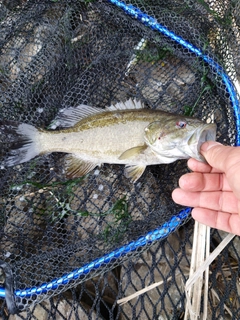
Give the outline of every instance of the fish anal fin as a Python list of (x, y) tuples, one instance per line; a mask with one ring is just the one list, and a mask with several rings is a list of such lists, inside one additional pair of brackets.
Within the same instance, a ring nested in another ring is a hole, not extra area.
[(81, 177), (85, 175), (91, 171), (97, 166), (100, 164), (85, 161), (78, 157), (77, 155), (73, 154), (69, 154), (65, 156), (64, 161), (65, 170), (67, 178), (73, 179), (71, 178)]
[(124, 175), (128, 178), (130, 178), (132, 182), (136, 182), (142, 175), (146, 168), (146, 166), (145, 165), (139, 166), (141, 165), (127, 165), (125, 166)]
[(128, 149), (122, 153), (119, 157), (119, 160), (123, 160), (131, 158), (136, 156), (144, 152), (148, 147), (146, 144), (142, 146), (138, 146)]

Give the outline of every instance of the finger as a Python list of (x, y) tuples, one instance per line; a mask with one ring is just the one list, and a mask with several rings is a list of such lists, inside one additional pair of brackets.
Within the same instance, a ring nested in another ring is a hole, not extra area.
[(193, 158), (190, 158), (187, 163), (190, 170), (197, 172), (203, 172), (201, 173), (207, 172), (205, 173), (216, 172), (222, 172), (211, 167), (209, 164), (201, 162)]
[(240, 217), (238, 214), (234, 214), (206, 209), (200, 208), (194, 208), (192, 211), (192, 217), (196, 220), (203, 224), (207, 225), (213, 228), (219, 229), (227, 232), (235, 234), (240, 236)]
[(179, 185), (183, 190), (194, 191), (194, 192), (201, 191), (232, 191), (230, 187), (226, 178), (225, 174), (220, 173), (207, 173), (191, 172), (193, 173), (188, 173), (179, 178)]
[(235, 196), (232, 192), (224, 192), (220, 191), (212, 192), (191, 192), (180, 189), (175, 189), (172, 194), (173, 200), (177, 203), (185, 206), (206, 208), (217, 211), (221, 211), (233, 213), (238, 213), (238, 201)]

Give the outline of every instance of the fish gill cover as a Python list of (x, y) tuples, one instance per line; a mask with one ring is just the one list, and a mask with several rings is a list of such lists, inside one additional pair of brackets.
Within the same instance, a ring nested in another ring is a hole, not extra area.
[[(190, 210), (176, 205), (171, 198), (171, 192), (177, 185), (179, 177), (188, 170), (185, 160), (178, 160), (174, 163), (148, 166), (136, 183), (125, 177), (123, 164), (104, 164), (91, 170), (83, 176), (69, 179), (66, 175), (64, 164), (64, 153), (51, 153), (38, 156), (24, 163), (9, 167), (5, 166), (4, 158), (10, 153), (17, 155), (20, 142), (17, 138), (16, 122), (25, 123), (39, 128), (52, 130), (51, 125), (61, 110), (76, 108), (82, 104), (102, 110), (109, 106), (132, 99), (142, 102), (147, 109), (160, 110), (185, 116), (191, 116), (217, 125), (217, 140), (227, 145), (239, 145), (238, 98), (233, 84), (240, 75), (239, 63), (240, 45), (238, 6), (233, 0), (226, 9), (222, 2), (180, 1), (105, 1), (21, 1), (4, 1), (0, 6), (0, 96), (1, 124), (11, 123), (0, 134), (1, 149), (0, 192), (0, 255), (5, 276), (0, 293), (14, 313), (115, 267), (145, 250), (156, 240), (163, 239), (188, 219)], [(24, 140), (26, 146), (31, 142)]]

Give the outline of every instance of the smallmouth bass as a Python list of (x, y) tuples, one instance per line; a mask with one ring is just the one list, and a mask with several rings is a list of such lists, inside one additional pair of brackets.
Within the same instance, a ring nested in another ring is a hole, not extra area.
[(125, 102), (120, 102), (104, 109), (81, 105), (75, 108), (72, 107), (60, 110), (58, 115), (51, 125), (50, 129), (55, 129), (59, 126), (64, 129), (56, 130), (42, 130), (28, 124), (11, 121), (0, 121), (0, 134), (11, 134), (13, 138), (13, 147), (1, 164), (8, 166), (13, 166), (27, 161), (39, 155), (54, 152), (62, 152), (67, 153), (64, 160), (66, 175), (70, 178), (79, 177), (87, 174), (96, 167), (104, 163), (119, 164), (125, 164), (125, 176), (129, 178), (134, 182), (139, 179), (148, 165), (154, 165), (171, 163), (179, 159), (187, 159), (191, 157), (204, 162), (204, 157), (200, 153), (200, 147), (203, 142), (216, 139), (216, 124), (207, 124), (200, 120), (193, 118), (145, 108), (142, 102), (130, 99)]

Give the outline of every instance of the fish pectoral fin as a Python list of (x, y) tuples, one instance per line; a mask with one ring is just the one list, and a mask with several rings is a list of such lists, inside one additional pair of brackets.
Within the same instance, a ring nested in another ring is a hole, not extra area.
[(65, 167), (66, 175), (68, 178), (72, 178), (81, 177), (85, 175), (95, 168), (95, 167), (99, 165), (97, 163), (87, 162), (83, 160), (77, 156), (73, 154), (68, 154), (67, 156), (66, 154), (64, 161), (65, 161), (64, 165)]
[(138, 146), (128, 149), (122, 153), (119, 157), (119, 160), (123, 160), (131, 158), (140, 154), (144, 152), (148, 147), (146, 144), (142, 146)]
[(127, 165), (125, 166), (124, 175), (128, 178), (129, 178), (134, 182), (136, 182), (141, 176), (145, 170), (146, 166), (145, 165), (139, 166), (141, 165)]

